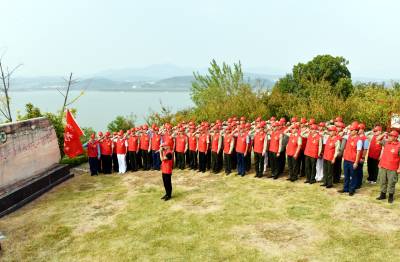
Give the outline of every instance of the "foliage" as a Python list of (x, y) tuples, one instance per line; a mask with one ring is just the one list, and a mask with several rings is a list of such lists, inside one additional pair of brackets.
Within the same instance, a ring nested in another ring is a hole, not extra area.
[(72, 166), (77, 166), (81, 164), (86, 163), (88, 160), (88, 158), (86, 154), (82, 154), (84, 155), (80, 155), (74, 158), (69, 158), (68, 156), (64, 156), (60, 161), (61, 164), (66, 164)]
[(170, 108), (166, 106), (163, 105), (161, 101), (160, 102), (161, 108), (160, 113), (152, 111), (151, 112), (146, 118), (146, 123), (149, 125), (155, 124), (159, 126), (165, 123), (170, 123), (174, 124), (175, 122), (175, 118), (176, 114), (173, 114)]
[(135, 126), (136, 116), (132, 114), (129, 115), (125, 117), (123, 116), (118, 116), (111, 122), (107, 125), (108, 130), (111, 132), (117, 132), (121, 130), (126, 131), (130, 129)]

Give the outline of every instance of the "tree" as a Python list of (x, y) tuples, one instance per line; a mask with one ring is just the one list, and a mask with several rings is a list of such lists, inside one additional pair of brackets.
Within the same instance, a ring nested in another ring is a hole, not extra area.
[(12, 122), (12, 115), (10, 107), (11, 100), (9, 92), (10, 88), (10, 81), (12, 74), (23, 64), (20, 64), (15, 67), (11, 70), (10, 71), (7, 65), (4, 69), (3, 60), (3, 56), (1, 56), (0, 59), (0, 78), (1, 82), (0, 93), (0, 111), (1, 115), (5, 118), (7, 122)]
[(108, 130), (111, 132), (117, 132), (121, 130), (126, 131), (130, 129), (135, 126), (136, 116), (132, 114), (130, 115), (125, 117), (123, 116), (118, 116), (111, 122), (107, 125)]
[(73, 74), (72, 72), (71, 72), (68, 79), (64, 79), (66, 83), (66, 91), (64, 92), (60, 90), (57, 87), (57, 90), (64, 98), (63, 106), (61, 107), (60, 114), (60, 119), (63, 119), (65, 112), (66, 107), (72, 104), (78, 100), (84, 93), (82, 90), (79, 95), (74, 98), (70, 100), (69, 99), (69, 94), (70, 88), (78, 82), (77, 80), (72, 78)]

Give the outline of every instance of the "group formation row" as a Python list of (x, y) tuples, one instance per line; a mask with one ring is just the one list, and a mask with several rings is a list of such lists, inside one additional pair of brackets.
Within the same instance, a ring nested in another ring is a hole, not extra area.
[(237, 168), (237, 175), (244, 176), (251, 168), (253, 158), (256, 177), (262, 177), (269, 167), (272, 178), (276, 179), (282, 174), (287, 164), (290, 181), (296, 181), (301, 175), (306, 177), (305, 183), (313, 184), (317, 181), (322, 181), (322, 186), (329, 188), (339, 182), (343, 171), (344, 175), (344, 186), (340, 192), (347, 193), (351, 196), (362, 186), (364, 162), (368, 165), (368, 183), (376, 183), (380, 172), (381, 193), (378, 199), (385, 199), (388, 192), (388, 202), (394, 201), (395, 187), (400, 169), (400, 145), (398, 132), (394, 130), (385, 133), (379, 125), (367, 131), (365, 125), (356, 121), (348, 125), (344, 124), (341, 117), (325, 122), (316, 123), (314, 119), (298, 119), (294, 117), (289, 121), (283, 118), (278, 120), (274, 117), (264, 122), (260, 117), (250, 123), (243, 116), (239, 119), (230, 118), (225, 121), (218, 120), (213, 123), (204, 122), (197, 124), (190, 122), (182, 122), (175, 126), (165, 123), (159, 127), (155, 125), (149, 126), (145, 125), (116, 133), (104, 133), (93, 134), (86, 145), (92, 176), (100, 170), (105, 174), (111, 173), (112, 168), (122, 174), (128, 169), (136, 172), (139, 168), (160, 170), (162, 152), (166, 149), (174, 151), (175, 168), (185, 169), (186, 165), (203, 173), (208, 169), (217, 174), (223, 169), (227, 175)]

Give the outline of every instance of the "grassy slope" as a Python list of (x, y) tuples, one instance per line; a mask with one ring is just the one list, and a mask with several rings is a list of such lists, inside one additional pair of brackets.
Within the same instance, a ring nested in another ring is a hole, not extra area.
[(160, 174), (155, 172), (93, 177), (86, 175), (77, 176), (14, 213), (0, 220), (0, 229), (8, 238), (3, 243), (4, 250), (0, 260), (5, 261), (128, 261), (132, 260), (151, 261), (169, 260), (180, 261), (226, 260), (233, 261), (394, 261), (400, 258), (400, 219), (399, 200), (392, 205), (374, 200), (378, 192), (378, 187), (366, 185), (357, 196), (340, 195), (334, 190), (321, 189), (317, 184), (290, 183), (284, 180), (257, 179), (250, 176), (240, 177), (176, 171), (173, 177), (174, 199), (165, 203), (158, 198), (163, 194)]

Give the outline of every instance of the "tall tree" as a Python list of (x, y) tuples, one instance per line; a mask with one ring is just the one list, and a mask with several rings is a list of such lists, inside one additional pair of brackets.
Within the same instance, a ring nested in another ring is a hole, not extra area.
[(9, 90), (10, 92), (10, 81), (12, 74), (23, 64), (20, 64), (15, 67), (11, 70), (9, 70), (9, 67), (3, 65), (3, 54), (0, 58), (0, 78), (1, 82), (0, 87), (0, 111), (1, 115), (5, 118), (7, 122), (12, 122), (13, 120), (11, 111), (10, 106), (11, 100)]

